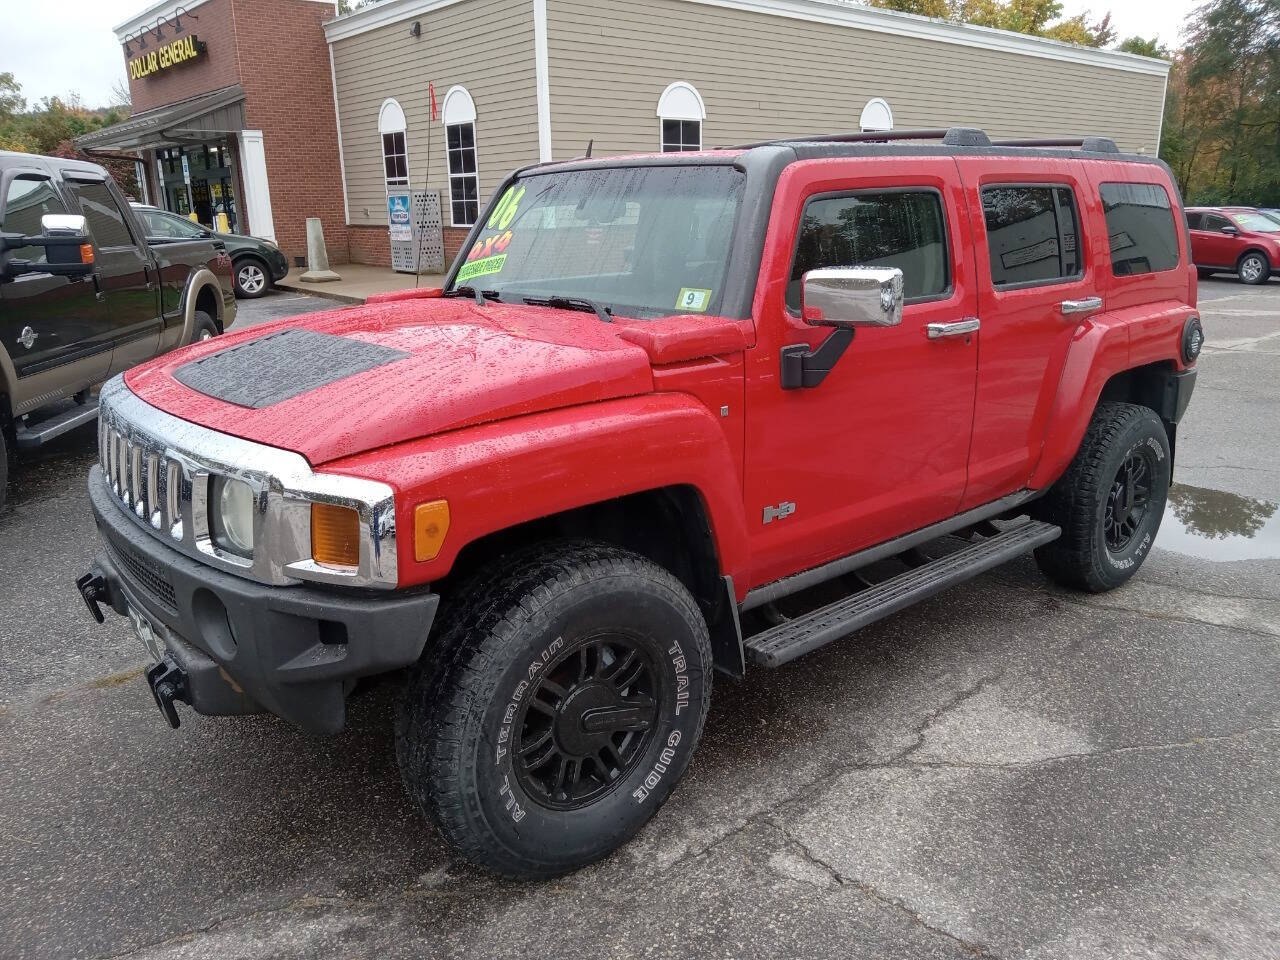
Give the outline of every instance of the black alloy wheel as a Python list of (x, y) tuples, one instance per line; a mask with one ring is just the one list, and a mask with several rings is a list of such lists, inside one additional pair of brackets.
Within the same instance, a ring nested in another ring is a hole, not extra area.
[(647, 651), (620, 633), (594, 638), (562, 655), (544, 670), (525, 703), (516, 725), (518, 732), (513, 744), (517, 778), (523, 788), (545, 806), (566, 811), (588, 806), (624, 779), (647, 749), (653, 737), (660, 698), (659, 675)]
[(1140, 447), (1130, 452), (1122, 464), (1111, 485), (1104, 516), (1104, 535), (1107, 548), (1113, 553), (1120, 553), (1127, 549), (1144, 520), (1150, 503), (1151, 487), (1151, 478), (1154, 472), (1153, 455), (1149, 447)]

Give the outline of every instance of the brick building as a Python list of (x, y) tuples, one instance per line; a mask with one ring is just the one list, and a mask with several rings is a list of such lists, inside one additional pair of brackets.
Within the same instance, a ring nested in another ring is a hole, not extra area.
[(127, 67), (134, 114), (129, 120), (78, 139), (82, 149), (139, 157), (144, 201), (186, 215), (194, 211), (200, 222), (213, 227), (224, 214), (232, 231), (275, 240), (290, 259), (306, 254), (305, 218), (321, 217), (331, 261), (347, 262), (349, 252), (330, 61), (323, 25), (338, 14), (333, 0), (160, 0), (115, 28)]

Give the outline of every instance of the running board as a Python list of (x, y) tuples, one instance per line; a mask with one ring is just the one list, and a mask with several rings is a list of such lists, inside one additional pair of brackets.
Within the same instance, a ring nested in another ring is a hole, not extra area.
[(28, 426), (20, 425), (16, 431), (16, 444), (19, 449), (31, 449), (39, 447), (68, 432), (97, 419), (98, 413), (98, 401), (92, 398), (87, 404), (75, 406), (64, 412)]
[(1062, 532), (1058, 526), (1035, 521), (1029, 521), (840, 600), (805, 615), (770, 628), (747, 639), (744, 645), (749, 660), (767, 667), (777, 667), (955, 585), (1058, 538)]

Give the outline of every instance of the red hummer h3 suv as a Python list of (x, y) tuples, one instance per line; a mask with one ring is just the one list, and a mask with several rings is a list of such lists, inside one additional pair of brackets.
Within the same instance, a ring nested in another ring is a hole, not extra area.
[(1152, 547), (1170, 487), (1177, 425), (1191, 395), (1202, 334), (1179, 193), (1164, 163), (1119, 153), (1109, 140), (995, 145), (979, 130), (789, 140), (693, 154), (584, 159), (521, 169), (498, 190), (441, 290), (406, 292), (196, 345), (115, 378), (102, 393), (101, 458), (88, 487), (105, 547), (78, 586), (97, 617), (102, 602), (131, 619), (155, 663), (146, 675), (157, 702), (176, 727), (176, 701), (207, 715), (269, 711), (309, 731), (342, 729), (347, 699), (360, 679), (407, 668), (397, 726), (397, 756), (411, 797), (461, 854), (504, 875), (554, 875), (600, 858), (635, 834), (673, 790), (698, 742), (716, 671), (740, 678), (747, 662), (773, 668), (1031, 549), (1051, 579), (1087, 591), (1112, 589), (1132, 577)]

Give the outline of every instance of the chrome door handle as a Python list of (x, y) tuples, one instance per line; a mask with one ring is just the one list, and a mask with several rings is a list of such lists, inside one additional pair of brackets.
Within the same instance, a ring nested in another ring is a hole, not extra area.
[(1095, 312), (1103, 308), (1103, 301), (1101, 297), (1094, 296), (1076, 300), (1063, 300), (1060, 305), (1061, 313), (1065, 316)]
[(980, 320), (976, 318), (968, 318), (960, 321), (945, 323), (931, 323), (926, 326), (926, 334), (929, 340), (934, 340), (949, 337), (968, 335), (977, 332), (980, 327)]

